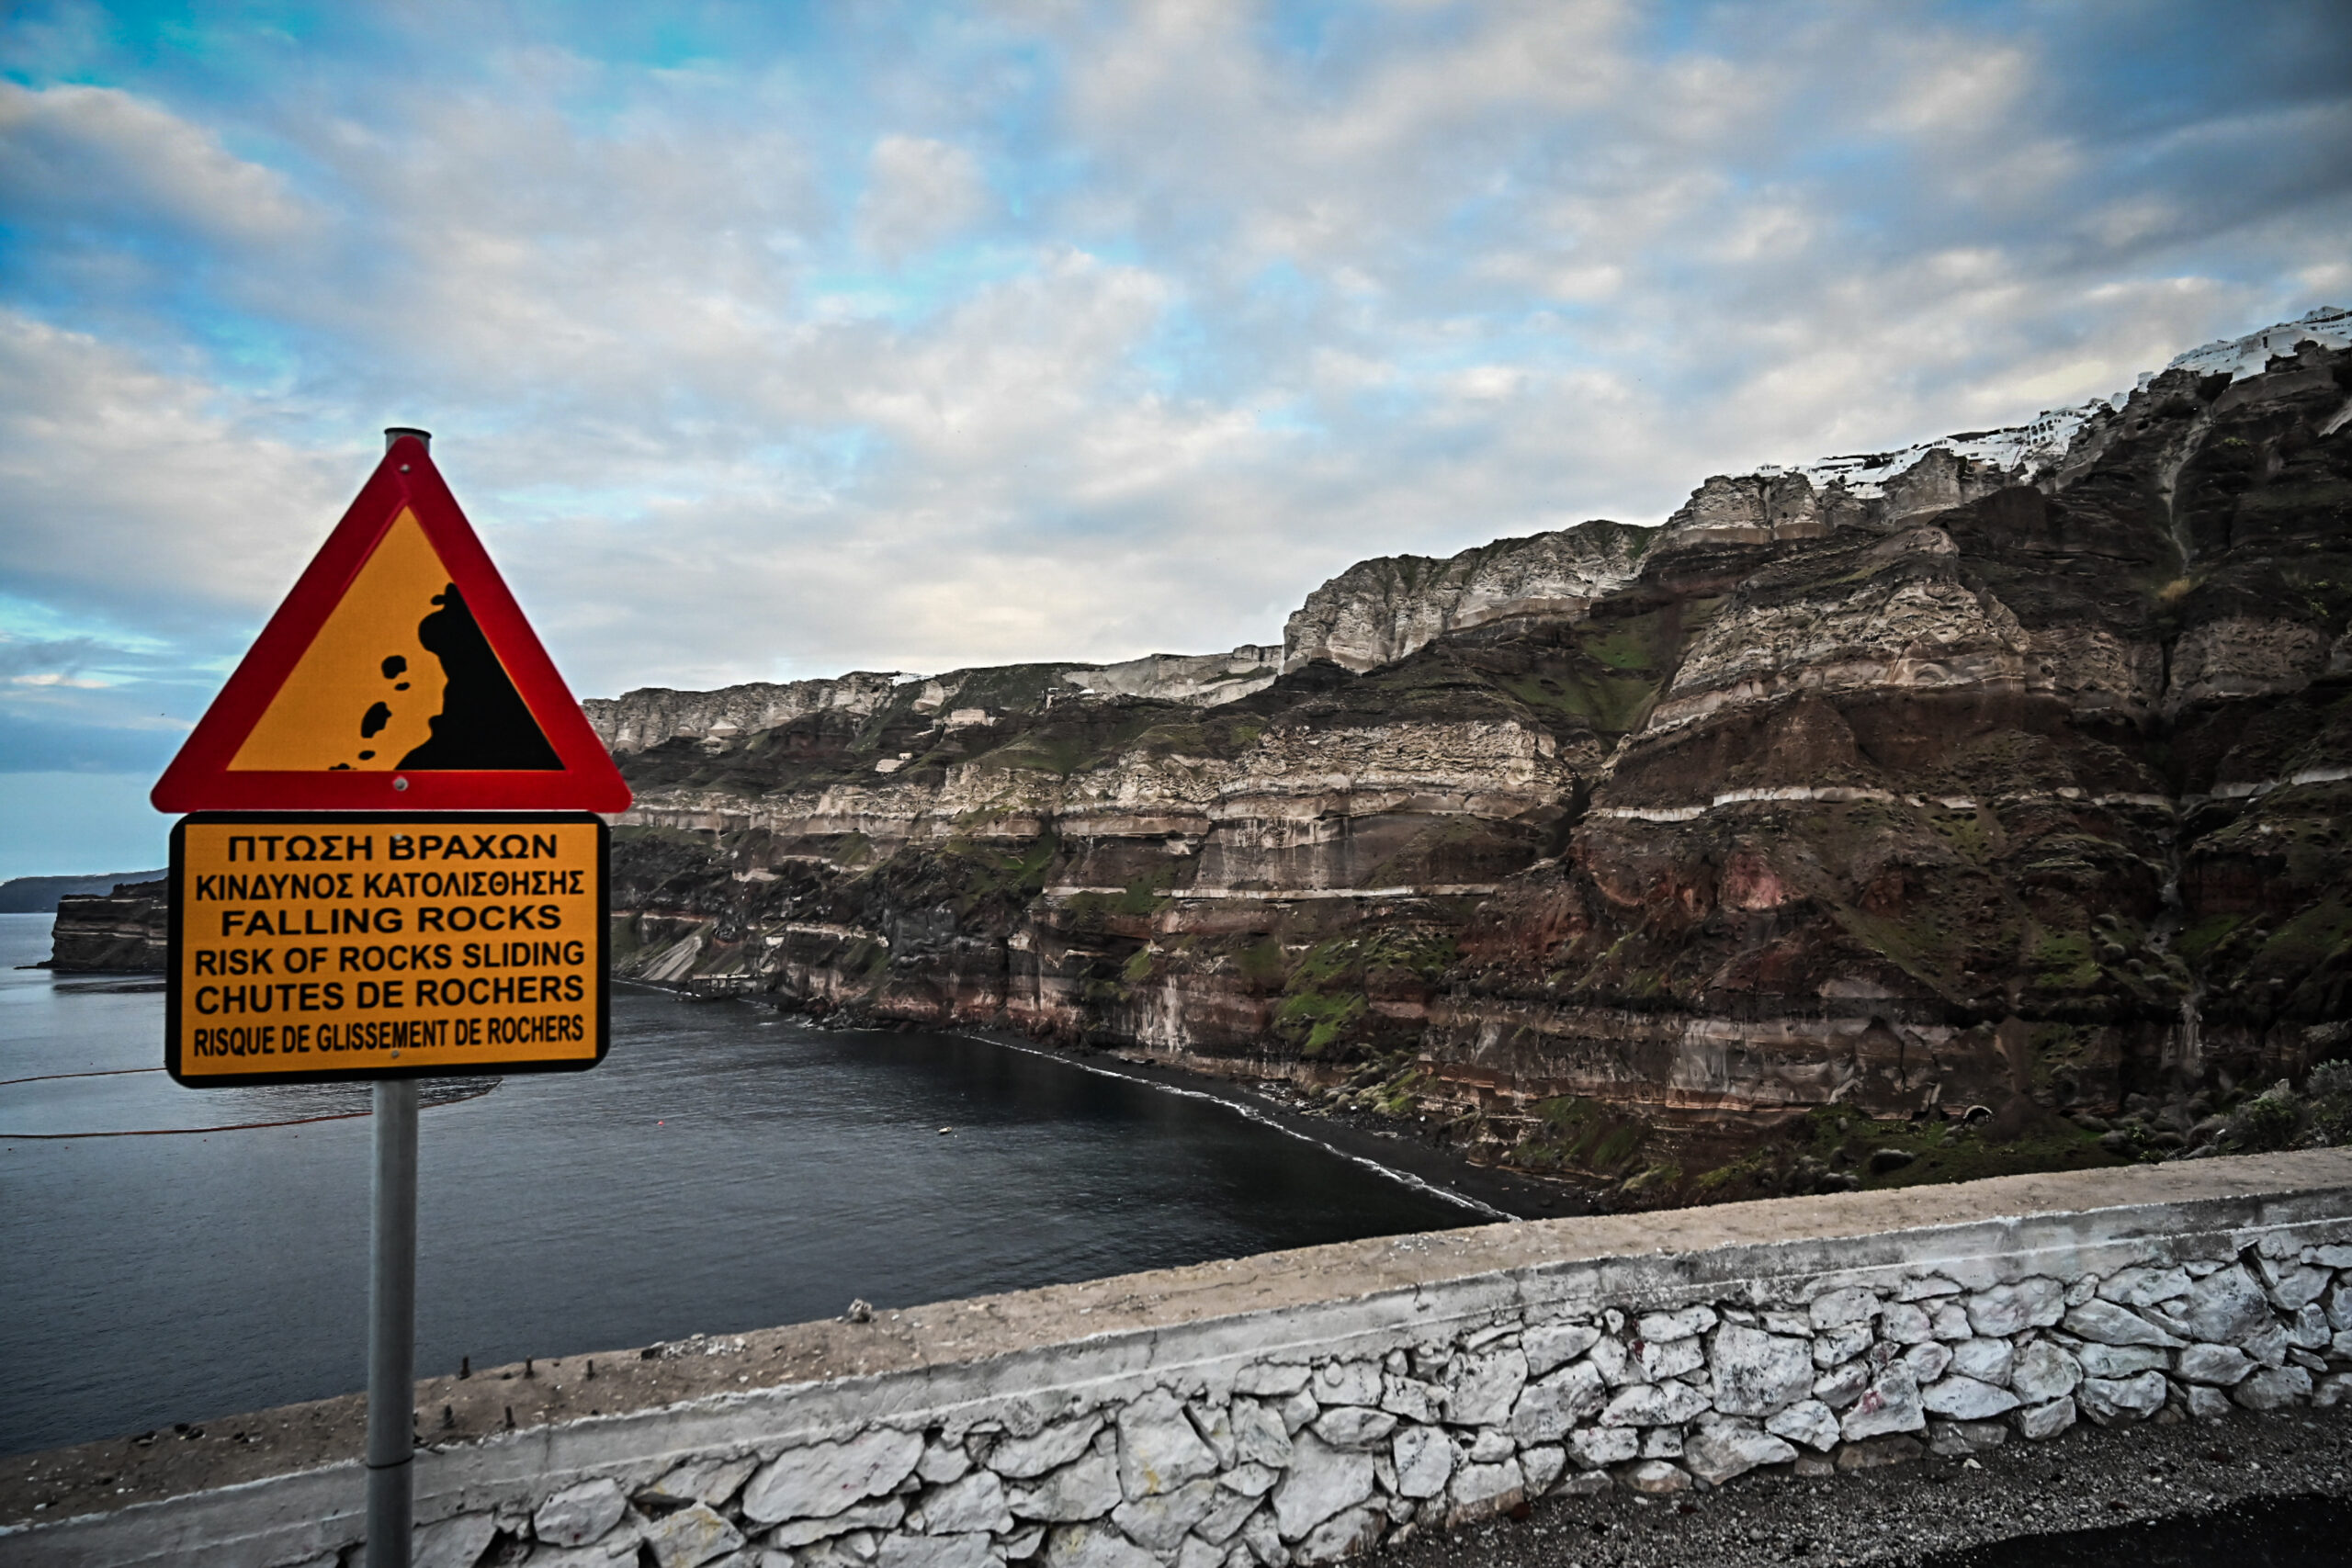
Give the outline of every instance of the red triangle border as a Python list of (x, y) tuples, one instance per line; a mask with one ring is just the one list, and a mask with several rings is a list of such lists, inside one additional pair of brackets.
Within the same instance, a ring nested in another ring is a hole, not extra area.
[[(151, 792), (153, 806), (167, 813), (225, 810), (573, 810), (615, 813), (628, 809), (633, 795), (525, 617), (418, 437), (397, 438)], [(558, 770), (327, 772), (233, 771), (228, 766), (403, 508), (412, 511), (563, 767)]]

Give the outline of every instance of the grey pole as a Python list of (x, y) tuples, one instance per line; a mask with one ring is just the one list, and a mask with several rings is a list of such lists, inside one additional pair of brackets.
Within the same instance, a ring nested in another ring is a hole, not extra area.
[[(418, 1091), (415, 1079), (378, 1080), (373, 1086), (372, 1240), (367, 1465), (368, 1481), (366, 1544), (368, 1568), (409, 1568), (412, 1553)], [(430, 441), (425, 432), (395, 427), (385, 431), (387, 448), (404, 434)]]
[(413, 1518), (413, 1387), (418, 1093), (415, 1079), (398, 1079), (374, 1083), (374, 1168), (367, 1466), (368, 1481), (367, 1568), (409, 1568)]

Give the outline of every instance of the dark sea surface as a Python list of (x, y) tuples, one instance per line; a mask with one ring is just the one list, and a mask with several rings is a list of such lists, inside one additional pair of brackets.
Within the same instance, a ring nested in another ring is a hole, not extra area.
[[(428, 1085), (420, 1136), (419, 1374), (625, 1347), (837, 1315), (854, 1296), (886, 1308), (1351, 1238), (1481, 1223), (1486, 1214), (1217, 1104), (977, 1038), (813, 1029), (743, 1003), (692, 1004), (624, 989), (615, 995), (611, 1056), (594, 1072)], [(161, 982), (17, 969), (48, 955), (49, 915), (0, 915), (0, 1081), (1, 1106), (0, 1172), (0, 1452), (21, 1452), (363, 1388), (369, 1125), (365, 1085), (188, 1090), (163, 1075)]]

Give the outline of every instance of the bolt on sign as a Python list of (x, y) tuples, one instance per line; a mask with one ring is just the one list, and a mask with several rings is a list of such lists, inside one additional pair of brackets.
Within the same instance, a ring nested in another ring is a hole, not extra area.
[(594, 813), (625, 810), (631, 795), (435, 468), (422, 438), (400, 435), (152, 793), (158, 809), (188, 813), (172, 832), (165, 1066), (186, 1086), (517, 1072), (594, 1066), (606, 1049), (609, 829)]

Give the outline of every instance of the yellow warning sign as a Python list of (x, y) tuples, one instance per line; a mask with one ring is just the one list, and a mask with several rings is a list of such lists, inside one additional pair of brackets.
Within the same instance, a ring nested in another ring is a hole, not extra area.
[(554, 768), (560, 764), (485, 639), (413, 511), (402, 509), (228, 764), (238, 772), (379, 771), (447, 768)]
[(594, 1066), (605, 1049), (607, 829), (593, 815), (331, 813), (191, 816), (174, 829), (171, 874), (171, 983), (167, 994), (167, 1067), (188, 1084), (514, 1071)]

